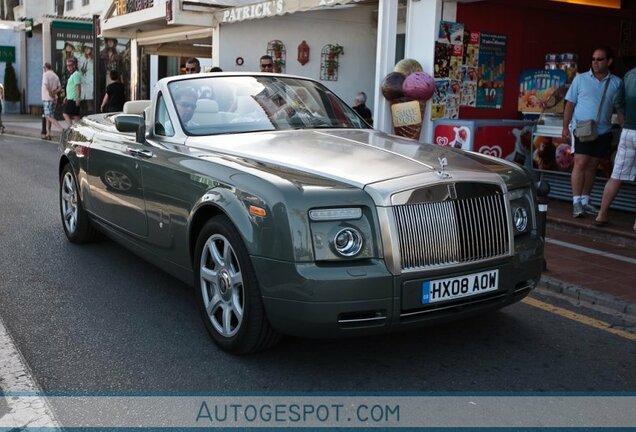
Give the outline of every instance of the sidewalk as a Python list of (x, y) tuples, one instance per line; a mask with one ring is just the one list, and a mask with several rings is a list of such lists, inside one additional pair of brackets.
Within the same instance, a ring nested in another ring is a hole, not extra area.
[(593, 225), (594, 217), (572, 218), (572, 202), (551, 200), (548, 206), (545, 255), (547, 270), (543, 273), (542, 284), (548, 289), (581, 300), (605, 306), (615, 310), (636, 316), (636, 232), (632, 229), (636, 215), (624, 211), (610, 210), (609, 215), (610, 224), (605, 227), (597, 227)]
[[(2, 120), (5, 127), (5, 134), (12, 134), (37, 138), (41, 138), (42, 126), (42, 117), (40, 116), (24, 114), (12, 114), (2, 113)], [(59, 141), (62, 132), (53, 127), (51, 135), (54, 142)], [(61, 120), (60, 122), (64, 128), (67, 126), (65, 121)]]
[[(594, 226), (592, 217), (576, 219), (571, 216), (572, 206), (570, 202), (551, 200), (548, 206), (545, 255), (547, 268), (543, 275), (540, 286), (575, 299), (605, 306), (618, 311), (636, 316), (636, 231), (632, 230), (635, 215), (612, 209), (609, 216), (610, 225), (601, 228)], [(2, 118), (6, 129), (5, 133), (36, 138), (41, 138), (42, 120), (40, 116), (8, 114), (3, 114)], [(60, 131), (52, 131), (53, 142), (59, 141)]]

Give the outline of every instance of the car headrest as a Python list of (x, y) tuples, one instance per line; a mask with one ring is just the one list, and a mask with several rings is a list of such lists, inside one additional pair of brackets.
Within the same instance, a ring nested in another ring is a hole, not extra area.
[(219, 110), (218, 104), (215, 100), (209, 99), (199, 99), (197, 102), (196, 108), (196, 112), (203, 113), (217, 113)]
[(123, 110), (123, 114), (136, 114), (140, 115), (143, 114), (145, 109), (150, 106), (151, 102), (150, 100), (138, 100), (134, 101), (129, 101), (124, 103)]

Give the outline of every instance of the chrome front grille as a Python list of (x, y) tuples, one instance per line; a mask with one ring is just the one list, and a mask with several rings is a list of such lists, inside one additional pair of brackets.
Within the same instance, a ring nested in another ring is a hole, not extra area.
[(509, 234), (504, 195), (500, 193), (476, 197), (445, 201), (399, 205), (393, 207), (398, 236), (402, 270), (419, 270), (442, 265), (457, 264), (472, 262), (509, 255)]

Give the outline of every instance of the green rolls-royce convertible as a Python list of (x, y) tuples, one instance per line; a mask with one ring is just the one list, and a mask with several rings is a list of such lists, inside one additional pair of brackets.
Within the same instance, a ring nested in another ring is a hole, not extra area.
[(153, 89), (152, 100), (128, 102), (123, 113), (89, 115), (63, 133), (59, 166), (59, 197), (63, 230), (72, 243), (85, 243), (105, 234), (177, 278), (194, 285), (201, 316), (213, 340), (225, 351), (242, 355), (271, 347), (285, 334), (306, 337), (340, 337), (412, 329), (501, 308), (525, 297), (538, 283), (543, 263), (543, 240), (540, 235), (534, 182), (520, 166), (488, 156), (396, 137), (370, 128), (357, 114), (322, 84), (302, 77), (271, 74), (212, 73), (162, 78)]

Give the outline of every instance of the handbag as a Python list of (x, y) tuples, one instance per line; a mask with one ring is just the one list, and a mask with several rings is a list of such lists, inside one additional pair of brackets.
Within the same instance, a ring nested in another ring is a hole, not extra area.
[(582, 142), (586, 142), (593, 141), (598, 138), (597, 126), (596, 126), (599, 120), (601, 111), (606, 93), (611, 77), (608, 77), (597, 112), (596, 120), (582, 120), (576, 122), (575, 133), (576, 137)]
[(575, 134), (578, 139), (582, 142), (588, 142), (597, 139), (598, 135), (595, 120), (585, 120), (581, 121), (577, 121), (575, 130)]

